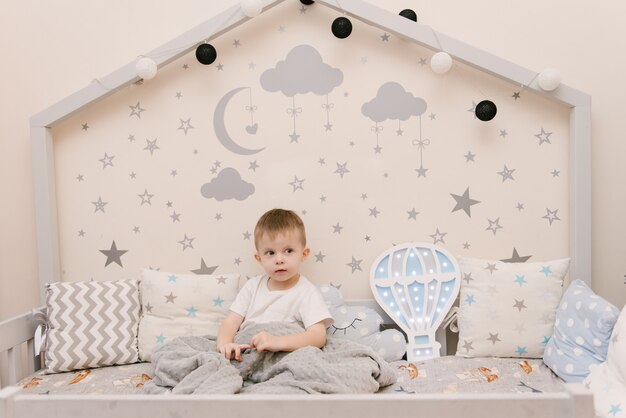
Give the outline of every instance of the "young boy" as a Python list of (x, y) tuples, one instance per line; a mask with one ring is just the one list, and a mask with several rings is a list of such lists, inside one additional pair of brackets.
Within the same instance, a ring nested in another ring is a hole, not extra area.
[[(221, 325), (217, 336), (217, 349), (228, 359), (242, 360), (241, 351), (250, 348), (256, 348), (258, 352), (269, 351), (291, 351), (307, 346), (324, 347), (326, 340), (326, 327), (333, 323), (333, 319), (317, 287), (299, 273), (299, 266), (309, 255), (310, 249), (306, 247), (306, 238), (304, 225), (299, 216), (292, 211), (280, 209), (273, 209), (260, 216), (254, 231), (256, 252), (254, 256), (264, 269), (266, 274), (252, 278), (245, 284), (230, 307), (230, 311)], [(267, 323), (270, 322), (282, 322), (297, 323), (305, 328), (305, 332), (284, 336), (275, 336), (267, 332), (261, 332), (253, 336), (249, 344), (235, 344), (232, 340), (239, 329), (243, 329), (253, 323)]]

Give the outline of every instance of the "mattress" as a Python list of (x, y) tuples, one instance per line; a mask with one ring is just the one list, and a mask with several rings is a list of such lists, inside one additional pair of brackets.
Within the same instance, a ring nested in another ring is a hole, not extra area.
[[(506, 393), (565, 392), (564, 383), (545, 366), (541, 359), (485, 358), (466, 358), (454, 356), (447, 356), (430, 360), (415, 362), (400, 361), (392, 363), (397, 372), (398, 379), (395, 384), (381, 389), (380, 393), (409, 395), (419, 393), (476, 393), (495, 392)], [(150, 380), (153, 372), (152, 363), (137, 363), (129, 365), (104, 367), (71, 372), (52, 374), (36, 373), (22, 380), (19, 384), (27, 394), (121, 394), (138, 394), (146, 381)]]

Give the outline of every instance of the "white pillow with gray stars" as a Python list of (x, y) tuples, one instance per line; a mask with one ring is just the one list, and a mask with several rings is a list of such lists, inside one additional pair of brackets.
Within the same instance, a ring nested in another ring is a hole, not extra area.
[(138, 343), (140, 360), (151, 361), (151, 353), (156, 346), (170, 341), (175, 337), (187, 335), (217, 335), (217, 331), (237, 293), (239, 285), (239, 274), (224, 274), (202, 275), (173, 273), (144, 269), (140, 283), (140, 293), (142, 312), (139, 324)]
[(562, 293), (562, 285), (569, 266), (569, 258), (544, 262), (528, 263), (507, 263), (500, 261), (466, 258), (458, 258), (462, 279), (459, 301), (460, 308), (458, 314), (459, 340), (456, 355), (467, 357), (504, 357), (541, 358), (547, 343), (553, 334), (555, 315)]

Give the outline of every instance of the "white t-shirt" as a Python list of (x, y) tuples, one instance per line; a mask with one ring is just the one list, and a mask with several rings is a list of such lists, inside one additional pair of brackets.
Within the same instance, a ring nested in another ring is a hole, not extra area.
[(283, 322), (296, 323), (304, 327), (305, 329), (318, 322), (323, 321), (326, 327), (330, 326), (334, 321), (318, 288), (302, 275), (296, 285), (286, 290), (270, 290), (268, 286), (268, 275), (263, 275), (250, 278), (240, 291), (229, 309), (245, 318), (239, 329), (242, 329), (254, 323)]

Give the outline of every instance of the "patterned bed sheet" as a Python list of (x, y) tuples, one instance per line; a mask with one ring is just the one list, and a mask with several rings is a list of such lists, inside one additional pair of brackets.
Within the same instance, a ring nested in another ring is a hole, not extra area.
[[(435, 393), (520, 393), (565, 392), (564, 383), (539, 359), (491, 358), (466, 358), (454, 356), (447, 356), (430, 360), (415, 362), (400, 361), (391, 363), (397, 371), (398, 379), (395, 384), (382, 389), (379, 393), (398, 394)], [(151, 379), (153, 371), (151, 363), (136, 363), (131, 365), (115, 366), (53, 374), (36, 373), (20, 381), (19, 385), (24, 389), (25, 393), (46, 395), (51, 394), (138, 394), (145, 382)]]

